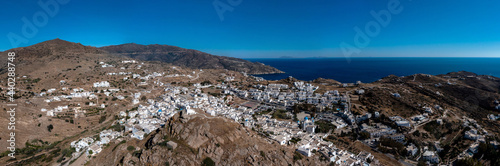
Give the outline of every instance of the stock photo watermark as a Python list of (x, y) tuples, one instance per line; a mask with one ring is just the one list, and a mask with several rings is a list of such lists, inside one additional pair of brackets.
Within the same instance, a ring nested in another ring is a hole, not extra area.
[(15, 102), (15, 97), (16, 84), (15, 80), (16, 72), (16, 66), (14, 62), (16, 57), (14, 56), (16, 56), (15, 52), (9, 52), (7, 58), (7, 72), (8, 70), (7, 79), (7, 83), (8, 89), (7, 87), (8, 93), (7, 91), (8, 99), (8, 105), (7, 103), (8, 111), (6, 112), (8, 115), (8, 122), (7, 128), (9, 131), (9, 139), (7, 139), (8, 147), (7, 146), (8, 152), (9, 150), (8, 156), (12, 158), (15, 158), (16, 148), (16, 142), (15, 129), (16, 119), (15, 117), (17, 104), (13, 103)]
[(367, 47), (370, 43), (372, 39), (376, 37), (381, 33), (382, 29), (388, 27), (392, 20), (392, 17), (399, 14), (404, 10), (404, 6), (401, 4), (400, 0), (389, 0), (386, 9), (379, 10), (378, 12), (373, 10), (370, 11), (370, 14), (373, 18), (365, 24), (363, 29), (357, 26), (353, 27), (355, 34), (353, 38), (352, 44), (345, 42), (340, 42), (340, 48), (344, 56), (349, 63), (351, 58), (353, 54), (357, 54), (361, 53), (362, 49)]
[(220, 21), (224, 21), (224, 13), (228, 11), (230, 12), (234, 11), (235, 7), (236, 7), (242, 3), (244, 1), (242, 0), (214, 0), (212, 4), (216, 12), (219, 17)]
[(40, 28), (45, 27), (48, 23), (50, 18), (55, 17), (59, 12), (61, 5), (67, 4), (70, 0), (40, 0), (36, 3), (39, 5), (40, 9), (31, 16), (31, 20), (26, 17), (22, 17), (21, 20), (23, 24), (20, 29), (20, 33), (11, 32), (6, 35), (10, 43), (13, 48), (17, 48), (22, 43), (28, 43), (30, 39), (36, 36)]
[[(39, 0), (37, 3), (40, 8), (41, 9), (33, 13), (31, 17), (25, 17), (27, 16), (21, 18), (22, 24), (18, 33), (10, 32), (6, 35), (12, 47), (15, 48), (19, 47), (20, 44), (24, 43), (24, 44), (28, 43), (31, 38), (35, 37), (38, 33), (39, 29), (45, 27), (48, 23), (50, 18), (54, 17), (59, 13), (61, 5), (67, 4), (70, 0)], [(9, 132), (8, 134), (9, 138), (7, 141), (8, 145), (7, 148), (9, 152), (8, 156), (15, 159), (16, 149), (16, 112), (19, 110), (16, 110), (17, 104), (15, 103), (16, 87), (16, 64), (15, 66), (16, 52), (9, 52), (7, 58), (7, 69), (8, 73), (7, 82), (8, 90), (7, 94), (9, 98), (8, 99), (8, 105), (7, 103), (8, 110), (6, 111), (8, 120), (7, 128)]]

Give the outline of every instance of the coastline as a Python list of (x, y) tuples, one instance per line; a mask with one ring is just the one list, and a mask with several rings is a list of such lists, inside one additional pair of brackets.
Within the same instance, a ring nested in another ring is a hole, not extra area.
[(500, 58), (492, 58), (482, 57), (478, 58), (466, 57), (451, 57), (439, 58), (421, 57), (413, 58), (407, 57), (403, 58), (377, 57), (357, 57), (350, 60), (352, 61), (346, 61), (345, 58), (298, 58), (286, 59), (288, 58), (246, 59), (255, 62), (259, 62), (285, 72), (283, 73), (250, 74), (254, 76), (261, 77), (267, 80), (279, 80), (291, 76), (299, 80), (310, 81), (320, 78), (331, 79), (341, 82), (352, 83), (359, 81), (367, 83), (374, 82), (389, 75), (403, 76), (407, 76), (415, 74), (427, 74), (434, 75), (445, 74), (450, 72), (467, 71), (483, 75), (488, 75), (500, 77), (500, 68), (497, 67), (500, 62)]

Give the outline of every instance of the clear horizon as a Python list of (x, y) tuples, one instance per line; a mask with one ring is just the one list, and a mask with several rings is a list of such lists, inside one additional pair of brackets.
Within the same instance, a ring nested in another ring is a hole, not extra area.
[(235, 1), (231, 4), (223, 0), (199, 2), (166, 1), (145, 3), (131, 0), (117, 2), (54, 0), (44, 0), (37, 2), (2, 2), (3, 9), (1, 18), (8, 26), (0, 27), (4, 37), (0, 42), (0, 50), (4, 51), (16, 47), (22, 47), (57, 38), (96, 47), (128, 43), (149, 44), (163, 44), (198, 50), (216, 55), (243, 58), (279, 58), (284, 56), (297, 58), (320, 57), (500, 57), (500, 25), (496, 16), (500, 8), (500, 2), (496, 1), (472, 2), (463, 0), (450, 3), (438, 1), (422, 0), (395, 0), (377, 1), (357, 0), (348, 2), (322, 0), (314, 3), (295, 0), (284, 2), (252, 1)]

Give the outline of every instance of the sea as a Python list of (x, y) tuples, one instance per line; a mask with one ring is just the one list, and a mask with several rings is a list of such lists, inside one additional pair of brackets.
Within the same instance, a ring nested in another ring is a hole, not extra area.
[(333, 79), (343, 83), (352, 83), (359, 81), (367, 83), (376, 81), (382, 78), (390, 75), (405, 76), (422, 73), (434, 75), (445, 74), (450, 72), (465, 71), (471, 72), (482, 75), (491, 75), (496, 77), (500, 77), (500, 58), (461, 58), (415, 57), (384, 58), (380, 57), (375, 58), (371, 57), (358, 57), (354, 58), (291, 58), (287, 59), (283, 58), (269, 59), (271, 58), (261, 59), (245, 59), (254, 62), (260, 62), (264, 64), (269, 65), (285, 72), (281, 74), (276, 74), (254, 75), (269, 80), (280, 80), (291, 76), (300, 80), (310, 81), (320, 77), (323, 78)]

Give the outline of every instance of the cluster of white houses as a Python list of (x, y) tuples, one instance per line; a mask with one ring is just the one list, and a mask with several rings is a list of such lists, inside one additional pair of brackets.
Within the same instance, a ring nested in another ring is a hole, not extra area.
[[(462, 126), (470, 128), (471, 129), (465, 132), (464, 138), (475, 141), (474, 143), (470, 145), (468, 149), (464, 150), (458, 157), (458, 159), (467, 158), (471, 158), (474, 154), (478, 152), (480, 142), (481, 143), (486, 143), (486, 136), (489, 135), (488, 131), (483, 128), (478, 124), (476, 120), (463, 116), (463, 122)], [(498, 142), (494, 141), (490, 141), (490, 143), (494, 146), (498, 146)]]
[[(66, 101), (70, 101), (74, 99), (82, 99), (80, 98), (91, 100), (97, 99), (97, 95), (93, 92), (84, 90), (83, 88), (76, 88), (72, 89), (68, 95), (64, 95), (69, 91), (67, 87), (63, 87), (60, 89), (63, 95), (53, 96), (49, 96), (47, 95), (52, 94), (59, 90), (55, 88), (49, 89), (51, 91), (48, 94), (43, 92), (38, 95), (41, 96), (46, 96), (48, 97), (43, 100), (48, 103), (53, 102)], [(69, 111), (75, 111), (75, 116), (77, 115), (77, 111), (80, 111), (81, 105), (79, 104), (75, 107), (69, 108), (69, 105), (63, 105), (57, 106), (53, 108), (42, 108), (40, 111), (46, 113), (47, 116), (55, 116), (60, 113), (63, 113)], [(106, 96), (110, 96), (120, 91), (120, 89), (112, 88), (107, 89), (101, 89), (100, 92)], [(125, 99), (122, 95), (116, 95), (117, 99), (121, 100)], [(92, 102), (88, 102), (90, 106), (97, 106)], [(103, 104), (99, 106), (103, 108), (106, 106)], [(102, 82), (99, 82), (99, 85), (102, 85)], [(108, 85), (103, 87), (109, 87)], [(107, 81), (102, 81), (105, 82)]]
[(92, 137), (86, 137), (76, 141), (71, 142), (70, 145), (73, 148), (75, 148), (75, 152), (73, 155), (77, 156), (81, 154), (83, 152), (85, 152), (87, 156), (92, 156), (97, 154), (100, 153), (105, 145), (110, 143), (110, 141), (114, 140), (122, 136), (123, 133), (121, 132), (109, 130), (104, 130), (100, 132), (100, 133), (97, 140)]
[(332, 104), (337, 104), (346, 101), (347, 96), (342, 95), (336, 90), (332, 91), (328, 91), (323, 94), (314, 93), (318, 88), (318, 86), (314, 86), (308, 83), (300, 82), (294, 82), (294, 87), (292, 88), (285, 84), (281, 84), (255, 85), (253, 89), (245, 90), (239, 90), (238, 88), (228, 87), (223, 87), (225, 94), (237, 95), (238, 97), (256, 100), (258, 101), (281, 105), (282, 106), (293, 106), (294, 104), (301, 103), (315, 104), (318, 108), (324, 108), (328, 107), (331, 108)]
[[(143, 139), (145, 135), (161, 127), (169, 119), (177, 113), (182, 112), (187, 115), (196, 114), (195, 108), (214, 116), (222, 116), (240, 123), (249, 128), (257, 128), (258, 131), (269, 133), (269, 137), (282, 145), (295, 146), (299, 152), (307, 156), (313, 155), (313, 149), (318, 151), (333, 162), (339, 163), (362, 164), (368, 164), (368, 160), (373, 160), (373, 155), (364, 153), (356, 155), (349, 152), (338, 149), (332, 143), (322, 140), (331, 133), (315, 133), (316, 126), (314, 123), (314, 118), (306, 117), (297, 123), (293, 123), (288, 121), (280, 121), (273, 119), (268, 115), (258, 115), (253, 118), (254, 110), (250, 108), (244, 107), (233, 108), (227, 105), (227, 100), (231, 100), (230, 95), (225, 99), (222, 97), (208, 96), (207, 94), (201, 93), (200, 89), (189, 90), (188, 88), (182, 87), (165, 86), (165, 93), (161, 96), (159, 101), (149, 99), (147, 105), (139, 105), (136, 110), (126, 111), (120, 111), (118, 123), (125, 125), (125, 132), (131, 132), (131, 138)], [(289, 142), (292, 138), (301, 139), (295, 145)], [(336, 121), (343, 123), (340, 119)], [(280, 87), (277, 86), (271, 88)]]
[[(357, 155), (345, 150), (337, 148), (330, 142), (323, 140), (326, 137), (332, 133), (315, 133), (316, 124), (314, 126), (314, 118), (304, 117), (303, 121), (298, 121), (297, 123), (286, 121), (280, 121), (272, 118), (268, 115), (257, 116), (256, 120), (248, 126), (260, 126), (259, 131), (270, 134), (269, 137), (282, 145), (291, 146), (296, 147), (298, 152), (309, 157), (315, 154), (314, 150), (330, 161), (340, 165), (370, 165), (368, 161), (373, 161), (374, 157), (370, 153), (362, 152)], [(295, 139), (296, 143), (292, 143)], [(247, 123), (248, 119), (245, 120)]]

